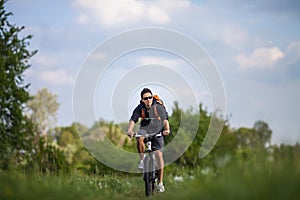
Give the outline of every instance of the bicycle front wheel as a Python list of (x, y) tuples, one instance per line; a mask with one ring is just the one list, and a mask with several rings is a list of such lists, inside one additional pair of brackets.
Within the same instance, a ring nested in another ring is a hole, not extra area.
[(153, 173), (155, 173), (154, 162), (151, 158), (147, 156), (144, 160), (144, 172), (143, 176), (145, 184), (145, 192), (146, 196), (153, 195), (155, 185), (154, 176), (153, 178)]

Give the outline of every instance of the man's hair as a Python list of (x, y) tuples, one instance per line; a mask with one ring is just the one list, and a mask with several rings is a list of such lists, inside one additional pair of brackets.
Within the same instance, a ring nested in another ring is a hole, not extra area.
[(152, 96), (152, 91), (148, 88), (144, 88), (141, 92), (141, 98), (143, 98), (143, 95), (146, 93), (151, 93)]

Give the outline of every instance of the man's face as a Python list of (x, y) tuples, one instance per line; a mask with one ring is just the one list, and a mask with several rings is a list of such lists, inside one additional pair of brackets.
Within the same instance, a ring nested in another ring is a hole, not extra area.
[(153, 97), (151, 93), (146, 93), (144, 94), (143, 95), (142, 100), (148, 109), (149, 108), (150, 108), (152, 104), (153, 100)]

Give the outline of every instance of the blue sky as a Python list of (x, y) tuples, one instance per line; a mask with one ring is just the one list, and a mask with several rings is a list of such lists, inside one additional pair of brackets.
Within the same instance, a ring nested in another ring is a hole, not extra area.
[[(82, 64), (93, 49), (108, 38), (121, 32), (144, 27), (156, 27), (172, 29), (188, 36), (199, 43), (207, 52), (218, 68), (223, 80), (226, 93), (227, 112), (230, 116), (230, 123), (232, 127), (252, 127), (256, 120), (262, 120), (267, 122), (273, 131), (273, 143), (291, 143), (300, 142), (300, 92), (300, 3), (294, 0), (282, 1), (277, 0), (247, 1), (198, 1), (176, 0), (118, 0), (114, 1), (104, 0), (100, 1), (86, 0), (40, 0), (12, 0), (6, 3), (6, 9), (14, 13), (9, 21), (26, 27), (22, 34), (30, 34), (34, 35), (29, 48), (38, 50), (38, 54), (30, 61), (32, 66), (26, 73), (26, 81), (31, 83), (30, 93), (34, 94), (39, 89), (46, 87), (52, 92), (58, 95), (60, 106), (57, 125), (69, 125), (73, 122), (72, 95), (75, 80)], [(144, 52), (133, 56), (128, 59), (120, 59), (115, 65), (121, 63), (125, 65), (138, 64), (144, 62), (159, 62), (168, 65), (184, 65), (180, 59), (155, 52)], [(205, 90), (197, 94), (198, 102), (204, 102), (204, 105), (209, 104), (209, 96)]]

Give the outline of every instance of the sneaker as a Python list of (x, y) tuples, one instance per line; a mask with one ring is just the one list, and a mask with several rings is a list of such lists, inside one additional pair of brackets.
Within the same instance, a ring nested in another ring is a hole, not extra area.
[(138, 169), (143, 170), (144, 164), (143, 165), (143, 160), (140, 160), (139, 164), (138, 165)]
[(159, 183), (157, 186), (157, 190), (159, 193), (163, 193), (165, 190), (163, 183)]

